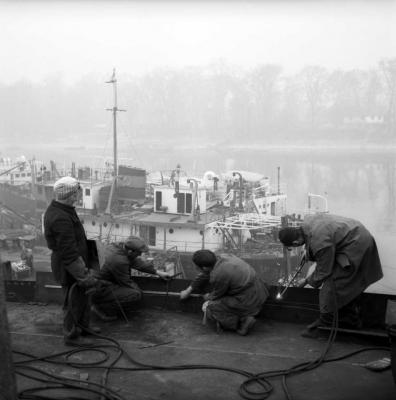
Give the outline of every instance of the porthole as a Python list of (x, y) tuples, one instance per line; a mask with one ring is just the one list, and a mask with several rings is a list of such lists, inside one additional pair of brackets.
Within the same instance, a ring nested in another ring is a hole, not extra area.
[(199, 232), (201, 236), (203, 235), (203, 231), (201, 229), (200, 232)]
[(107, 225), (107, 222), (104, 222), (103, 225), (105, 227), (107, 227), (108, 223)]
[(170, 228), (169, 231), (170, 235), (171, 234), (174, 232), (173, 228)]

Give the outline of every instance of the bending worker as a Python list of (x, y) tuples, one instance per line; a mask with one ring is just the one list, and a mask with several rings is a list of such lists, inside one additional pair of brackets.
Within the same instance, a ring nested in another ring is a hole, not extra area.
[(359, 298), (363, 291), (370, 285), (383, 277), (382, 269), (376, 243), (368, 230), (358, 221), (340, 216), (328, 214), (317, 214), (305, 218), (301, 226), (282, 228), (279, 232), (279, 239), (286, 247), (296, 247), (304, 245), (309, 260), (316, 262), (316, 268), (308, 277), (299, 281), (297, 286), (302, 287), (308, 284), (315, 288), (320, 288), (319, 297), (320, 315), (318, 320), (308, 326), (308, 330), (303, 333), (304, 337), (314, 333), (317, 327), (321, 325), (331, 325), (334, 311), (338, 309), (339, 322), (340, 326), (352, 328), (360, 328), (362, 324), (360, 316), (360, 306)]
[(264, 281), (259, 277), (251, 266), (239, 258), (233, 255), (224, 255), (217, 257), (211, 250), (199, 250), (194, 253), (192, 259), (194, 263), (201, 271), (192, 282), (189, 287), (180, 293), (180, 299), (183, 300), (189, 297), (192, 292), (198, 292), (203, 290), (206, 284), (210, 283), (212, 291), (203, 296), (206, 301), (205, 308), (206, 317), (210, 320), (214, 320), (219, 328), (236, 331), (239, 335), (246, 335), (256, 322), (255, 316), (260, 312), (261, 308), (269, 294), (268, 290)]
[(104, 321), (110, 321), (116, 319), (116, 313), (126, 311), (134, 307), (135, 303), (139, 301), (142, 296), (142, 292), (138, 286), (131, 278), (131, 268), (146, 273), (157, 275), (164, 279), (171, 278), (171, 274), (155, 269), (152, 262), (144, 260), (141, 255), (149, 250), (143, 239), (133, 236), (128, 238), (125, 242), (112, 243), (105, 247), (105, 261), (100, 271), (96, 273), (98, 278), (111, 283), (109, 286), (103, 286), (97, 289), (93, 296), (93, 303), (92, 310), (94, 314)]
[(44, 216), (44, 232), (48, 247), (52, 250), (51, 259), (51, 266), (54, 277), (62, 286), (64, 297), (63, 308), (64, 312), (63, 329), (65, 345), (87, 345), (91, 343), (79, 336), (90, 333), (83, 328), (99, 332), (98, 328), (89, 327), (90, 317), (90, 296), (85, 292), (99, 283), (92, 273), (90, 262), (86, 235), (82, 224), (75, 210), (75, 206), (80, 194), (80, 186), (78, 181), (71, 177), (63, 177), (55, 182), (54, 187), (55, 198), (48, 207)]

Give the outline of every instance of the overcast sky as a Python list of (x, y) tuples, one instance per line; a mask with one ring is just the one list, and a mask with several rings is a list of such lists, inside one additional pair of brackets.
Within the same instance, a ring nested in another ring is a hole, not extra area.
[(108, 76), (114, 66), (119, 73), (140, 74), (160, 66), (179, 67), (187, 65), (204, 65), (220, 59), (230, 64), (246, 68), (262, 63), (278, 63), (282, 65), (286, 73), (295, 71), (307, 64), (346, 69), (375, 67), (381, 58), (396, 57), (396, 1), (335, 1), (302, 1), (298, 0), (258, 1), (156, 1), (47, 1), (0, 1), (0, 47), (2, 54), (0, 65), (0, 83), (11, 83), (22, 78), (40, 82), (47, 77), (59, 75), (67, 82), (72, 82), (87, 74), (92, 74), (100, 78)]

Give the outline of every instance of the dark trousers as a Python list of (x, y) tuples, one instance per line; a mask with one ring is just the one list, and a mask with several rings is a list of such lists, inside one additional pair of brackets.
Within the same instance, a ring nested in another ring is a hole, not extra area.
[(86, 289), (75, 285), (73, 286), (62, 287), (64, 295), (64, 299), (63, 310), (64, 314), (63, 325), (63, 332), (65, 337), (70, 339), (78, 337), (81, 331), (80, 326), (89, 328), (90, 316), (91, 296), (86, 294)]
[[(360, 314), (361, 310), (361, 295), (359, 295), (349, 303), (339, 309), (338, 310), (338, 323), (339, 327), (344, 328), (361, 328), (362, 323)], [(333, 317), (333, 313), (320, 313), (320, 320), (322, 324), (328, 325), (332, 325)]]
[(110, 286), (104, 287), (100, 290), (94, 293), (92, 300), (93, 304), (106, 314), (109, 315), (121, 314), (121, 307), (124, 312), (130, 311), (136, 308), (136, 304), (142, 299), (142, 293), (139, 287), (135, 284), (131, 282), (131, 286), (121, 286), (114, 284)]

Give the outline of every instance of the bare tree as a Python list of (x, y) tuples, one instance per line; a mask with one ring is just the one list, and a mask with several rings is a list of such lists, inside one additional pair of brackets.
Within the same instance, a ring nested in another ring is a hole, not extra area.
[(387, 110), (388, 132), (391, 136), (396, 136), (396, 58), (392, 59), (387, 59), (381, 60), (379, 64), (382, 72), (384, 76), (386, 84), (388, 101)]
[(310, 123), (312, 130), (316, 127), (319, 114), (326, 104), (326, 97), (328, 93), (328, 74), (325, 68), (318, 66), (309, 66), (302, 69), (300, 76), (301, 78), (305, 96), (309, 107)]

